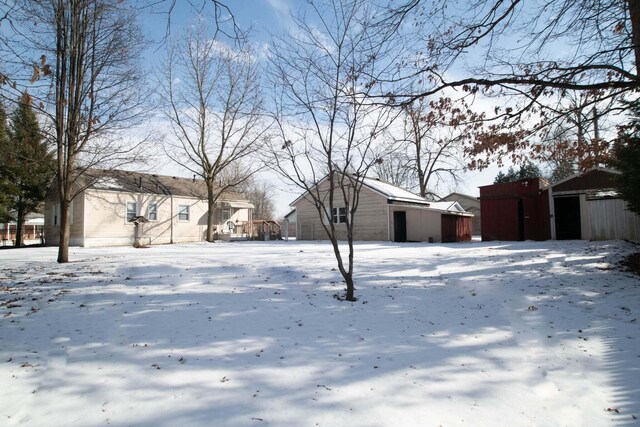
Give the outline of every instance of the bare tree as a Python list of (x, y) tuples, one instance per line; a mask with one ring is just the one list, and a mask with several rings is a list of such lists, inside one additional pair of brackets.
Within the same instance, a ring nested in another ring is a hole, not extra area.
[(418, 187), (417, 179), (413, 165), (413, 156), (407, 143), (395, 150), (392, 155), (385, 155), (383, 161), (373, 165), (372, 173), (379, 179), (410, 191), (415, 191)]
[[(28, 86), (34, 100), (34, 107), (49, 120), (44, 129), (56, 147), (57, 165), (56, 185), (60, 208), (60, 237), (58, 262), (68, 262), (70, 204), (75, 196), (99, 177), (94, 168), (109, 169), (139, 163), (143, 137), (128, 138), (132, 127), (141, 122), (145, 112), (143, 95), (139, 89), (145, 75), (138, 65), (143, 46), (143, 40), (136, 23), (138, 13), (153, 13), (153, 7), (162, 7), (167, 16), (167, 36), (170, 30), (175, 0), (137, 0), (112, 2), (104, 0), (29, 0), (7, 1), (0, 0), (0, 50), (2, 57), (0, 64), (0, 96), (11, 101)], [(238, 28), (234, 16), (224, 2), (217, 0), (189, 0), (190, 7), (199, 12), (211, 5), (217, 31), (232, 38), (236, 37)], [(34, 61), (34, 52), (39, 59)]]
[[(377, 19), (374, 9), (365, 0), (334, 0), (330, 1), (309, 1), (310, 16), (293, 18), (294, 24), (289, 33), (274, 40), (270, 52), (270, 75), (276, 89), (277, 122), (280, 136), (273, 146), (270, 166), (286, 180), (302, 191), (306, 200), (314, 206), (327, 237), (331, 242), (340, 272), (346, 284), (346, 299), (354, 302), (354, 234), (360, 189), (370, 168), (381, 160), (373, 154), (379, 137), (391, 121), (391, 109), (369, 104), (368, 95), (380, 90), (380, 81), (393, 65), (391, 54), (399, 48), (374, 30), (372, 23)], [(338, 239), (345, 239), (348, 245), (346, 259)]]
[(274, 195), (272, 186), (265, 181), (260, 181), (254, 176), (242, 185), (237, 188), (237, 191), (243, 195), (254, 207), (253, 214), (253, 218), (265, 220), (274, 220), (274, 209), (275, 211), (273, 200)]
[(463, 101), (455, 102), (448, 98), (441, 98), (436, 100), (419, 99), (402, 107), (403, 131), (402, 137), (397, 140), (405, 149), (399, 165), (405, 169), (415, 184), (415, 188), (422, 197), (435, 198), (438, 187), (448, 181), (459, 182), (460, 176), (466, 165), (463, 160), (463, 146), (472, 140), (475, 133), (481, 126), (480, 116), (472, 112)]
[[(241, 162), (260, 150), (268, 128), (263, 119), (257, 62), (246, 44), (236, 50), (212, 38), (204, 22), (198, 20), (186, 33), (169, 47), (166, 72), (160, 84), (162, 100), (166, 106), (165, 114), (171, 125), (172, 135), (166, 142), (166, 153), (177, 163), (205, 181), (207, 190), (208, 211), (206, 240), (213, 243), (215, 220), (214, 211), (215, 203), (224, 192), (243, 183), (258, 170), (254, 162)], [(234, 165), (246, 165), (242, 167), (229, 168)]]
[[(226, 3), (218, 0), (188, 0), (188, 4), (196, 13), (203, 13), (209, 5), (213, 12), (212, 21), (214, 25), (213, 39), (217, 39), (219, 35), (224, 35), (227, 39), (242, 42), (245, 40), (243, 33), (236, 21), (235, 16)], [(172, 17), (177, 4), (176, 0), (146, 0), (142, 7), (160, 7), (167, 16), (166, 37), (170, 37), (172, 24)]]
[[(488, 133), (480, 138), (480, 144), (467, 153), (473, 156), (490, 153), (494, 160), (511, 156), (515, 146), (522, 151), (517, 161), (522, 161), (538, 148), (531, 145), (549, 139), (548, 134), (555, 124), (578, 114), (577, 107), (586, 111), (595, 106), (600, 114), (604, 114), (603, 104), (610, 103), (607, 112), (627, 111), (626, 98), (633, 98), (640, 85), (640, 5), (635, 1), (603, 0), (576, 1), (570, 0), (547, 0), (532, 3), (521, 0), (426, 1), (422, 0), (407, 0), (399, 4), (391, 4), (381, 25), (398, 32), (410, 22), (423, 33), (414, 55), (408, 58), (395, 77), (399, 81), (418, 78), (427, 83), (418, 90), (402, 89), (392, 92), (393, 102), (408, 103), (418, 98), (439, 93), (446, 88), (457, 89), (462, 97), (496, 96), (496, 110), (485, 118), (495, 123)], [(587, 103), (579, 107), (567, 101), (573, 91), (582, 92)], [(483, 168), (488, 162), (481, 160), (470, 165)], [(389, 99), (389, 94), (383, 92), (382, 99)]]
[(552, 170), (551, 179), (554, 183), (579, 171), (585, 171), (595, 166), (602, 166), (608, 163), (612, 148), (604, 135), (614, 135), (616, 131), (607, 126), (612, 123), (609, 116), (612, 106), (617, 100), (610, 100), (606, 103), (592, 104), (592, 94), (587, 92), (570, 92), (567, 96), (567, 102), (570, 113), (565, 114), (561, 119), (549, 126), (545, 134), (546, 140), (542, 140), (539, 146), (543, 149), (533, 150), (532, 157), (548, 164)]
[(34, 85), (34, 103), (49, 120), (49, 136), (56, 148), (56, 179), (55, 184), (60, 206), (60, 233), (58, 262), (67, 262), (70, 233), (70, 206), (72, 201), (96, 176), (86, 172), (97, 167), (108, 169), (140, 161), (140, 142), (123, 137), (124, 131), (140, 122), (146, 112), (143, 106), (145, 99), (141, 89), (143, 74), (139, 66), (139, 57), (144, 46), (134, 13), (126, 3), (103, 0), (34, 0), (25, 3), (20, 10), (23, 41), (33, 51), (42, 52), (41, 60), (32, 67), (31, 81), (35, 83), (46, 77), (52, 76), (51, 88)]
[[(531, 99), (542, 95), (545, 89), (631, 91), (640, 86), (640, 6), (635, 1), (593, 0), (578, 2), (571, 0), (547, 0), (531, 4), (522, 0), (476, 0), (463, 2), (408, 0), (403, 3), (390, 5), (385, 24), (397, 28), (404, 22), (411, 20), (423, 30), (425, 52), (416, 60), (423, 65), (419, 74), (434, 84), (429, 88), (410, 95), (417, 96), (433, 94), (445, 87), (461, 87), (465, 85), (497, 86), (519, 92), (528, 86)], [(472, 56), (484, 58), (470, 69), (477, 74), (465, 78), (449, 79), (444, 74), (450, 65)]]

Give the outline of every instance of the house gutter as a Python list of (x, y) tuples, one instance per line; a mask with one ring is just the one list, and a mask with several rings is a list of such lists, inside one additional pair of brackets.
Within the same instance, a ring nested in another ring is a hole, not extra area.
[(548, 194), (549, 214), (550, 236), (551, 239), (554, 240), (556, 239), (555, 215), (554, 196), (553, 187), (549, 185), (548, 190)]
[(87, 246), (87, 240), (86, 234), (87, 224), (87, 220), (85, 212), (86, 212), (86, 206), (87, 202), (86, 197), (86, 189), (82, 194), (82, 220), (83, 218), (82, 225), (82, 246), (85, 247)]

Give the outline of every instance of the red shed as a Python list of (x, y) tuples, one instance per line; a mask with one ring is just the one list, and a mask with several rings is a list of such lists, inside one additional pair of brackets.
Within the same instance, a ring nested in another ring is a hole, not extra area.
[(550, 238), (548, 190), (542, 190), (548, 183), (539, 177), (511, 182), (480, 187), (480, 199), (482, 216), (481, 223), (482, 241), (499, 240), (513, 241), (532, 240), (546, 240)]

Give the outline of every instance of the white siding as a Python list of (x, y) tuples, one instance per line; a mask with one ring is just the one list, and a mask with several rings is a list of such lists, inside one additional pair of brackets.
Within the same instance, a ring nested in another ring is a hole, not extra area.
[(617, 239), (640, 240), (640, 217), (627, 209), (626, 204), (622, 199), (598, 199), (598, 200), (588, 200), (588, 210), (589, 238), (593, 240), (612, 240)]

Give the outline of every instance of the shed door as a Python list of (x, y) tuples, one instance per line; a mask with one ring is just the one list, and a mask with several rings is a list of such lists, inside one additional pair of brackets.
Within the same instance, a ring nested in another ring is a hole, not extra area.
[(457, 242), (456, 229), (456, 216), (450, 215), (441, 215), (441, 227), (442, 243)]
[(524, 200), (519, 198), (518, 203), (518, 241), (524, 241), (525, 239), (525, 219)]
[(406, 211), (394, 211), (394, 242), (406, 242), (407, 238), (407, 234), (406, 233), (407, 229), (406, 224)]
[(560, 197), (554, 198), (554, 209), (556, 233), (556, 240), (564, 240), (581, 239), (581, 227), (580, 204), (580, 200), (579, 196), (571, 196), (569, 197)]

